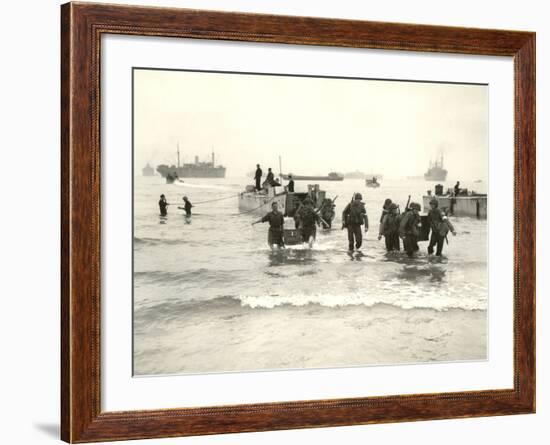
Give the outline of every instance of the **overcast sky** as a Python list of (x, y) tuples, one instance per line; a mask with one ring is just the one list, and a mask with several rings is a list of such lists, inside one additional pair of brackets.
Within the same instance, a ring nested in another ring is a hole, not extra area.
[(243, 176), (259, 163), (266, 168), (270, 166), (278, 173), (278, 156), (282, 155), (284, 172), (299, 174), (326, 174), (331, 171), (346, 172), (358, 169), (368, 173), (381, 173), (389, 177), (423, 175), (430, 160), (443, 151), (450, 179), (487, 179), (488, 121), (488, 90), (486, 86), (369, 80), (335, 79), (282, 76), (147, 70), (134, 70), (134, 98), (135, 174), (148, 162), (155, 166), (161, 163), (176, 164), (176, 145), (179, 141), (182, 162), (191, 162), (196, 154), (202, 159), (209, 157), (212, 149), (216, 152), (216, 162), (227, 167), (227, 177)]

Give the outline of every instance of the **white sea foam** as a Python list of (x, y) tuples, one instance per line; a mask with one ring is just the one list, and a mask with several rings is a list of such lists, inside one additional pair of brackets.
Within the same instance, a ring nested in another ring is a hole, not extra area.
[(379, 304), (387, 304), (405, 309), (426, 308), (441, 311), (452, 309), (473, 310), (487, 310), (486, 300), (466, 297), (459, 301), (451, 295), (438, 294), (437, 298), (425, 295), (420, 292), (412, 292), (407, 294), (402, 293), (394, 294), (387, 293), (381, 294), (364, 294), (350, 293), (343, 295), (323, 293), (285, 295), (239, 296), (234, 298), (241, 302), (243, 306), (254, 308), (266, 308), (271, 309), (281, 305), (302, 306), (310, 304), (317, 304), (327, 307), (337, 307), (362, 305), (369, 307)]

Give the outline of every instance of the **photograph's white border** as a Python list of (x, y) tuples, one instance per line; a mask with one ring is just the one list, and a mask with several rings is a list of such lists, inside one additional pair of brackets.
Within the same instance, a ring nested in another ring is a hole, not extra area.
[[(102, 277), (101, 299), (101, 366), (102, 410), (109, 411), (185, 407), (265, 402), (509, 388), (513, 387), (513, 179), (514, 148), (513, 125), (513, 63), (511, 58), (320, 47), (129, 36), (108, 35), (102, 37), (101, 84), (101, 269)], [(313, 370), (257, 372), (138, 378), (132, 377), (132, 229), (132, 66), (162, 68), (338, 76), (389, 79), (484, 83), (489, 85), (489, 206), (488, 213), (489, 263), (488, 360), (477, 362), (362, 367)]]

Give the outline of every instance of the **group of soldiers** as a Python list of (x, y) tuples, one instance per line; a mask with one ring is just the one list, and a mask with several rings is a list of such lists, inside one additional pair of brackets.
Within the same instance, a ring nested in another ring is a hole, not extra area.
[[(316, 238), (317, 227), (330, 228), (330, 221), (325, 221), (321, 215), (321, 209), (316, 210), (313, 201), (310, 197), (306, 197), (294, 214), (294, 219), (295, 229), (299, 231), (300, 236), (303, 243), (308, 243), (311, 248)], [(269, 222), (268, 239), (269, 246), (277, 245), (279, 247), (284, 247), (284, 215), (279, 211), (277, 202), (273, 202), (271, 206), (272, 210), (263, 217), (253, 222), (252, 225), (265, 222)], [(325, 204), (332, 207), (332, 200), (331, 204)]]
[[(166, 217), (168, 213), (166, 208), (171, 204), (167, 202), (165, 195), (161, 194), (158, 204), (159, 206), (160, 214), (162, 217)], [(184, 210), (187, 218), (191, 218), (191, 209), (193, 206), (189, 200), (187, 196), (183, 196), (183, 206), (178, 206), (178, 209)]]
[[(399, 206), (393, 203), (391, 199), (386, 199), (383, 208), (380, 221), (378, 240), (384, 237), (387, 252), (400, 250), (400, 239), (403, 239), (403, 248), (408, 256), (411, 257), (419, 250), (418, 241), (421, 224), (420, 212), (421, 208), (420, 204), (413, 202), (407, 205), (404, 214), (400, 213)], [(428, 255), (434, 254), (434, 246), (436, 256), (442, 256), (443, 247), (449, 232), (456, 236), (456, 230), (444, 211), (439, 206), (439, 202), (435, 198), (430, 201), (430, 209), (427, 215), (427, 223), (431, 232), (428, 247)]]
[[(401, 250), (401, 239), (403, 243), (403, 249), (410, 258), (419, 250), (418, 241), (421, 227), (420, 204), (413, 202), (407, 204), (405, 211), (401, 213), (399, 207), (390, 199), (386, 199), (380, 219), (378, 241), (385, 237), (385, 245), (388, 252)], [(355, 193), (351, 202), (347, 204), (342, 213), (342, 228), (347, 230), (349, 251), (360, 250), (363, 242), (363, 229), (365, 234), (369, 231), (369, 221), (361, 193)], [(444, 211), (440, 209), (438, 201), (434, 198), (430, 202), (430, 208), (427, 219), (431, 233), (428, 248), (428, 254), (442, 255), (443, 247), (449, 232), (456, 236), (456, 230)], [(307, 242), (311, 247), (315, 238), (316, 227), (324, 223), (318, 212), (314, 207), (311, 199), (306, 198), (295, 216), (296, 227), (300, 229), (303, 242)], [(268, 233), (268, 245), (273, 246), (284, 247), (284, 216), (278, 209), (278, 203), (272, 202), (272, 211), (251, 224), (268, 222), (270, 226)]]

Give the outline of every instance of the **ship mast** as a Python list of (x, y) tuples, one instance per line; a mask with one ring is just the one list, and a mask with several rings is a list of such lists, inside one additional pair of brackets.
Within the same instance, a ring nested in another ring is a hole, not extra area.
[(215, 156), (214, 151), (212, 146), (212, 166), (215, 167)]
[(179, 169), (180, 167), (180, 155), (179, 144), (179, 140), (177, 143), (177, 165)]

